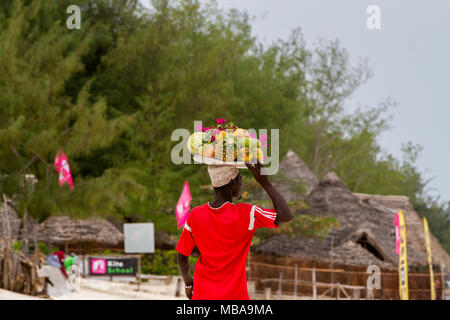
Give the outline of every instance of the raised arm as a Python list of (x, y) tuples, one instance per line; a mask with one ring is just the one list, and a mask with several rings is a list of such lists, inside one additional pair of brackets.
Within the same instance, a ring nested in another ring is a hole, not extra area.
[(252, 173), (255, 179), (262, 187), (270, 197), (273, 203), (275, 211), (277, 212), (277, 216), (276, 221), (279, 223), (288, 222), (293, 219), (293, 215), (287, 203), (283, 197), (273, 186), (270, 182), (267, 175), (262, 175), (261, 172), (262, 165), (259, 163), (253, 165), (251, 164), (245, 164)]

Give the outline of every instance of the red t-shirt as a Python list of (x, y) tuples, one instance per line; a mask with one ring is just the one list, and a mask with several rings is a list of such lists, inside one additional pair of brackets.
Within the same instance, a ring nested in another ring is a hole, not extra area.
[(191, 212), (187, 220), (176, 248), (178, 252), (186, 256), (190, 255), (196, 245), (199, 249), (200, 255), (195, 268), (194, 277), (193, 300), (249, 300), (246, 276), (246, 260), (255, 230), (261, 227), (278, 228), (275, 223), (276, 211), (269, 209), (263, 209), (259, 206), (241, 203), (235, 204), (228, 202), (217, 208), (211, 208), (209, 203), (195, 208)]

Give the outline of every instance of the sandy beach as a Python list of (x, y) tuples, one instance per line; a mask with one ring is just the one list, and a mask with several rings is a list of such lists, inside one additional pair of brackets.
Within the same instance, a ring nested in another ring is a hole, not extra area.
[[(50, 298), (53, 300), (185, 300), (184, 291), (181, 292), (181, 297), (175, 297), (177, 277), (174, 277), (169, 284), (165, 284), (165, 282), (160, 280), (152, 280), (148, 283), (142, 283), (138, 292), (137, 285), (122, 281), (113, 281), (93, 279), (82, 279), (80, 289), (62, 296)], [(34, 297), (0, 289), (0, 300), (45, 300), (44, 298)]]

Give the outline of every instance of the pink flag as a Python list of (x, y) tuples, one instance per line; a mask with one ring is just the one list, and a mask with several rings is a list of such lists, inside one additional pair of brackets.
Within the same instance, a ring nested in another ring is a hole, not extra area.
[(186, 181), (181, 195), (179, 199), (175, 210), (178, 224), (178, 228), (179, 228), (184, 225), (188, 217), (190, 210), (190, 203), (192, 199), (190, 192), (189, 187), (188, 181)]
[(69, 184), (71, 189), (73, 190), (74, 186), (69, 164), (68, 163), (66, 156), (63, 152), (58, 152), (58, 153), (55, 158), (55, 164), (56, 170), (59, 174), (59, 185), (61, 186), (67, 183)]
[(399, 213), (397, 212), (395, 216), (394, 222), (395, 224), (395, 230), (396, 248), (396, 254), (399, 255), (400, 253), (400, 240), (401, 242), (400, 233), (400, 228), (399, 217)]

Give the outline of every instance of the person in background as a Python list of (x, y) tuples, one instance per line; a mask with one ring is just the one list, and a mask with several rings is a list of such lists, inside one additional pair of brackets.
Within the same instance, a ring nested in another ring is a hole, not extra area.
[(58, 248), (58, 250), (52, 253), (52, 255), (57, 257), (60, 264), (60, 269), (66, 279), (68, 279), (68, 277), (64, 263), (65, 257), (64, 251), (60, 248)]
[(72, 252), (69, 256), (64, 259), (64, 265), (67, 273), (68, 272), (70, 271), (70, 267), (75, 264), (75, 263), (78, 259), (78, 257), (73, 253)]
[[(278, 228), (280, 223), (291, 221), (294, 217), (283, 196), (269, 182), (267, 175), (261, 174), (262, 165), (258, 163), (254, 166), (249, 164), (247, 166), (257, 181), (272, 200), (274, 209), (266, 209), (259, 206), (245, 203), (232, 203), (233, 198), (237, 199), (241, 198), (241, 176), (237, 168), (228, 166), (209, 166), (208, 169), (215, 195), (214, 200), (193, 209), (189, 215), (176, 248), (178, 252), (177, 260), (180, 272), (185, 284), (185, 289), (187, 297), (194, 300), (249, 300), (246, 275), (246, 260), (254, 233), (259, 228)], [(193, 279), (190, 272), (189, 256), (196, 245), (201, 253), (196, 265)]]

